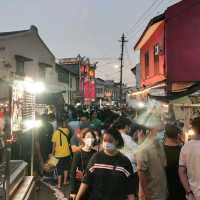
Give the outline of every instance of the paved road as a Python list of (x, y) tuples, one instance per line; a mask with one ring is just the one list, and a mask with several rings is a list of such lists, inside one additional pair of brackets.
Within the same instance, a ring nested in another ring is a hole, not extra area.
[(36, 190), (33, 194), (30, 200), (67, 200), (67, 198), (69, 191), (69, 186), (63, 187), (61, 191), (57, 190), (56, 187), (51, 184), (44, 182), (38, 182), (36, 185)]

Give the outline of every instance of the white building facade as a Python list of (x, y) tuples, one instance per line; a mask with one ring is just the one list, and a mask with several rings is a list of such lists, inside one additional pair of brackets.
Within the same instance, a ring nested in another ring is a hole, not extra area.
[[(47, 92), (52, 93), (56, 93), (69, 90), (69, 86), (67, 82), (60, 82), (58, 79), (58, 74), (56, 71), (55, 57), (40, 37), (37, 29), (35, 26), (31, 26), (28, 30), (9, 32), (0, 33), (0, 79), (7, 80), (11, 80), (16, 78), (14, 77), (29, 77), (36, 81), (41, 81), (45, 83)], [(70, 102), (69, 101), (67, 92), (63, 94), (63, 95), (66, 102)]]

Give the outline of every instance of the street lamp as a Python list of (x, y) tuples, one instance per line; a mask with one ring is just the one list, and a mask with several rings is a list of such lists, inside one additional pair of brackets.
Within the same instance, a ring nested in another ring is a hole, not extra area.
[(119, 68), (119, 65), (116, 64), (115, 66), (114, 64), (114, 68), (117, 69)]

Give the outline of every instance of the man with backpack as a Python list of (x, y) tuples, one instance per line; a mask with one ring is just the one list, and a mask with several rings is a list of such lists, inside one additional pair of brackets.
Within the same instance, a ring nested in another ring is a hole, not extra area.
[(56, 159), (58, 159), (57, 169), (58, 173), (58, 179), (57, 186), (59, 190), (61, 187), (62, 174), (64, 174), (64, 185), (68, 184), (67, 183), (69, 168), (70, 170), (72, 151), (71, 153), (70, 140), (70, 131), (65, 121), (59, 123), (59, 128), (53, 133), (52, 140), (53, 145), (52, 148), (52, 155), (55, 156)]

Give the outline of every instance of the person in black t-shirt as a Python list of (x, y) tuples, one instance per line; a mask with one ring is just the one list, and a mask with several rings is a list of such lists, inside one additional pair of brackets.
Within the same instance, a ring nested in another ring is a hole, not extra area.
[(117, 149), (123, 147), (124, 143), (122, 138), (120, 134), (117, 130), (112, 128), (105, 132), (103, 136), (103, 151), (96, 153), (91, 159), (88, 165), (86, 173), (77, 195), (76, 200), (82, 200), (85, 192), (88, 191), (89, 195), (88, 200), (134, 200), (134, 192), (133, 188), (134, 185), (133, 170), (129, 159), (119, 152)]
[(82, 134), (82, 139), (84, 143), (84, 146), (82, 147), (80, 152), (78, 152), (74, 153), (73, 160), (71, 168), (70, 178), (70, 182), (71, 196), (70, 194), (71, 199), (75, 199), (75, 197), (77, 193), (79, 188), (85, 172), (89, 161), (92, 156), (96, 151), (92, 149), (96, 141), (96, 138), (94, 132), (90, 129), (85, 129), (83, 133)]
[(169, 196), (168, 200), (185, 200), (185, 192), (181, 184), (178, 173), (179, 162), (179, 158), (180, 152), (182, 147), (178, 141), (178, 136), (181, 131), (174, 125), (167, 124), (165, 128), (165, 137), (166, 135), (164, 146), (166, 156), (167, 160), (166, 172), (168, 185), (169, 195)]
[(43, 169), (44, 161), (45, 163), (48, 159), (51, 152), (52, 146), (51, 140), (53, 132), (53, 127), (48, 121), (48, 116), (44, 114), (41, 117), (42, 123), (43, 125), (38, 129), (38, 133), (36, 141), (36, 149), (38, 157), (39, 163), (39, 170), (41, 174), (42, 172), (41, 176), (43, 173)]

